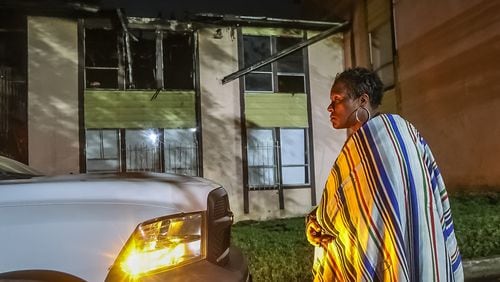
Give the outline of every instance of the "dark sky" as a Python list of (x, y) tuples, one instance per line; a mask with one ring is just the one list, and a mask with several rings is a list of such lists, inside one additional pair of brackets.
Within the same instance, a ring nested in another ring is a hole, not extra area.
[(303, 10), (303, 0), (203, 0), (114, 0), (101, 0), (100, 5), (104, 8), (114, 8), (119, 7), (124, 8), (127, 16), (158, 17), (160, 14), (162, 18), (183, 20), (187, 14), (205, 13), (226, 14), (244, 16), (259, 16), (292, 19), (306, 19)]
[(26, 11), (31, 14), (58, 13), (70, 12), (91, 13), (95, 12), (94, 7), (101, 10), (123, 8), (126, 16), (149, 17), (160, 17), (166, 19), (184, 20), (196, 14), (204, 13), (210, 14), (262, 17), (275, 18), (321, 21), (336, 21), (340, 19), (334, 15), (332, 7), (336, 7), (343, 3), (348, 3), (350, 0), (0, 0), (0, 11), (12, 9), (19, 11)]

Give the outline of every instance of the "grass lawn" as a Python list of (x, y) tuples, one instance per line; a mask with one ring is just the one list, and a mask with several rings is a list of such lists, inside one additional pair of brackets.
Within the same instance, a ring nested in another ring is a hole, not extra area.
[[(254, 281), (312, 281), (311, 269), (313, 256), (313, 248), (306, 240), (304, 230), (304, 218), (291, 218), (265, 221), (245, 221), (235, 224), (232, 237), (233, 243), (242, 249), (249, 262)], [(463, 259), (500, 255), (500, 193), (470, 194), (454, 194), (450, 197), (456, 233)]]

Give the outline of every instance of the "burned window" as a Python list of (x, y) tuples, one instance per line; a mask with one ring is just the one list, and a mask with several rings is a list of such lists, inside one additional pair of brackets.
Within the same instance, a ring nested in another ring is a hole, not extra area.
[[(282, 58), (275, 62), (265, 65), (258, 69), (253, 71), (245, 76), (245, 90), (248, 91), (274, 92), (289, 93), (305, 93), (304, 68), (304, 56), (302, 50), (298, 50)], [(275, 53), (290, 47), (300, 42), (300, 38), (265, 36), (243, 35), (243, 40), (244, 66), (248, 67), (265, 59)]]
[[(186, 90), (194, 88), (193, 77), (193, 62), (194, 46), (192, 33), (177, 33), (154, 29), (132, 29), (125, 32), (114, 29), (93, 27), (85, 29), (85, 50), (86, 88), (103, 89), (139, 89), (143, 90), (162, 89), (182, 89)], [(128, 40), (124, 39), (127, 35)]]
[(193, 58), (194, 50), (193, 37), (189, 34), (180, 34), (170, 33), (165, 35), (164, 33), (163, 46), (164, 83), (165, 89), (194, 89), (193, 78)]
[(26, 163), (28, 159), (28, 140), (27, 117), (27, 86), (26, 82), (27, 76), (27, 34), (26, 17), (9, 11), (0, 11), (0, 154)]
[(141, 30), (132, 32), (138, 40), (131, 40), (132, 65), (133, 75), (133, 85), (129, 88), (144, 89), (154, 89), (157, 87), (156, 82), (156, 35), (155, 31), (150, 31)]
[(85, 54), (86, 88), (118, 89), (118, 75), (119, 71), (118, 48), (117, 42), (118, 40), (117, 31), (113, 29), (86, 29), (85, 34)]

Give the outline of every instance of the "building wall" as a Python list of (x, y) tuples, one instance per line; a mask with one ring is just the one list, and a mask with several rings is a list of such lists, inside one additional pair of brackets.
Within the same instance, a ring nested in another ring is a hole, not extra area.
[(396, 38), (399, 57), (399, 81), (402, 114), (419, 129), (430, 145), (450, 189), (465, 187), (500, 187), (500, 171), (498, 143), (500, 139), (500, 114), (498, 110), (500, 106), (500, 67), (500, 2), (484, 0), (460, 1), (451, 0), (439, 1), (424, 0), (420, 1), (397, 1), (394, 5)]
[[(199, 45), (199, 61), (202, 141), (204, 177), (211, 179), (223, 185), (229, 193), (231, 204), (237, 220), (246, 219), (263, 219), (281, 217), (302, 216), (312, 209), (311, 188), (284, 189), (285, 209), (279, 210), (279, 200), (277, 191), (249, 191), (249, 214), (244, 214), (242, 144), (241, 140), (240, 95), (239, 79), (223, 85), (220, 79), (238, 69), (238, 48), (236, 30), (229, 28), (222, 28), (222, 38), (212, 36), (219, 27), (200, 29), (197, 33)], [(28, 21), (29, 83), (29, 151), (30, 165), (47, 174), (64, 173), (77, 173), (79, 169), (78, 101), (78, 66), (77, 25), (76, 21), (54, 18), (30, 17)], [(314, 142), (316, 197), (319, 201), (323, 187), (331, 166), (346, 137), (345, 131), (335, 131), (331, 127), (326, 109), (329, 102), (329, 91), (335, 74), (343, 69), (343, 43), (341, 35), (335, 35), (312, 45), (308, 50), (309, 69), (311, 84), (311, 99), (313, 134)], [(306, 104), (307, 97), (291, 95), (290, 100), (294, 106)], [(109, 95), (119, 95), (110, 91)]]
[[(237, 38), (233, 35), (235, 31), (228, 28), (222, 28), (222, 38), (217, 39), (213, 36), (218, 28), (200, 29), (199, 34), (199, 43), (201, 98), (201, 112), (203, 147), (203, 159), (204, 177), (215, 180), (223, 185), (228, 191), (232, 208), (237, 220), (248, 219), (262, 219), (282, 217), (302, 216), (312, 209), (310, 188), (290, 189), (284, 189), (284, 210), (279, 210), (279, 196), (276, 190), (270, 191), (249, 191), (249, 213), (244, 215), (243, 184), (243, 169), (241, 144), (240, 89), (239, 81), (235, 80), (224, 85), (220, 84), (222, 78), (238, 69), (238, 59)], [(343, 44), (341, 36), (333, 36), (309, 46), (309, 68), (311, 83), (312, 123), (313, 127), (316, 185), (316, 198), (320, 197), (331, 166), (346, 137), (345, 131), (332, 130), (326, 109), (329, 102), (329, 92), (334, 76), (343, 68)]]
[(78, 64), (77, 21), (57, 18), (37, 17), (28, 17), (28, 139), (29, 165), (46, 174), (63, 173), (79, 173), (78, 100)]
[(201, 104), (201, 116), (204, 177), (211, 179), (223, 185), (228, 192), (233, 212), (237, 215), (243, 214), (243, 175), (241, 142), (239, 84), (237, 79), (223, 86), (221, 80), (224, 76), (238, 69), (238, 60), (237, 39), (230, 34), (237, 31), (226, 28), (222, 28), (223, 37), (219, 39), (213, 38), (217, 28), (206, 28), (198, 31)]
[[(314, 160), (316, 187), (316, 196), (317, 202), (319, 201), (324, 187), (325, 182), (330, 172), (330, 170), (346, 139), (346, 130), (341, 130), (333, 129), (329, 119), (329, 113), (326, 109), (330, 103), (330, 92), (335, 76), (343, 70), (344, 61), (343, 40), (341, 35), (334, 35), (310, 46), (308, 50), (309, 56), (309, 65), (311, 96), (311, 109), (314, 143)], [(308, 33), (309, 37), (314, 36), (314, 33)]]

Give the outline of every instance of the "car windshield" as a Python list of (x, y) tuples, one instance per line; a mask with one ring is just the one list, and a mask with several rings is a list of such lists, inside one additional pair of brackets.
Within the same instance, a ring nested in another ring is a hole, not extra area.
[(0, 180), (13, 179), (20, 179), (29, 178), (37, 176), (41, 176), (42, 174), (34, 169), (31, 168), (24, 164), (6, 157), (0, 156)]

